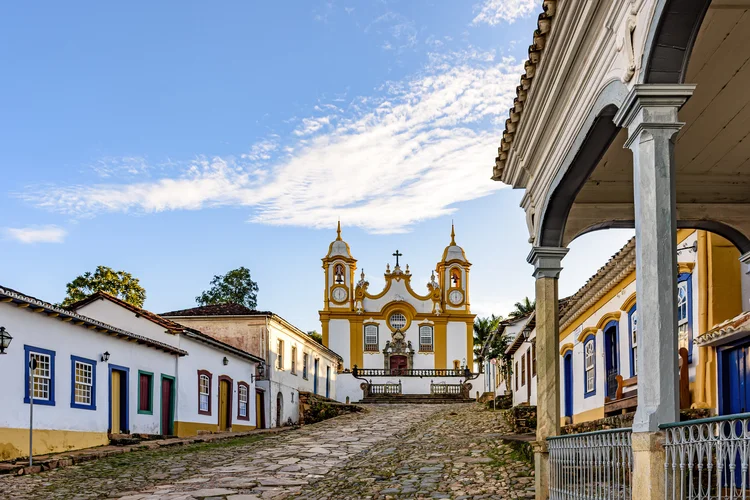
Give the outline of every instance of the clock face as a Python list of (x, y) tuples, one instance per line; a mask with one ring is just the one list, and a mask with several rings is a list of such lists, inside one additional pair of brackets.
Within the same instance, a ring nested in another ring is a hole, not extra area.
[(454, 290), (450, 292), (449, 296), (449, 300), (452, 304), (456, 305), (461, 303), (463, 300), (463, 293), (459, 290)]
[(342, 287), (337, 287), (332, 291), (332, 295), (333, 299), (337, 302), (343, 302), (347, 299), (348, 295), (348, 293), (346, 289)]

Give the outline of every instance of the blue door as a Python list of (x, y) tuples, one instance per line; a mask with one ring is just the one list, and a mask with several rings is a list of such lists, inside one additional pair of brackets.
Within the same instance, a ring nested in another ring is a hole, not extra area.
[(573, 377), (572, 356), (572, 352), (567, 352), (564, 358), (564, 385), (565, 389), (564, 398), (564, 417), (572, 417), (573, 413)]
[(326, 369), (325, 394), (326, 398), (330, 398), (330, 369), (329, 365)]
[(750, 412), (750, 379), (750, 367), (747, 359), (750, 354), (750, 345), (741, 345), (721, 350), (721, 374), (720, 385), (721, 389), (719, 410), (721, 415), (727, 415)]
[(314, 361), (314, 372), (313, 376), (314, 388), (314, 394), (318, 394), (318, 377), (319, 359), (316, 358)]
[(617, 339), (617, 328), (616, 323), (611, 322), (605, 330), (605, 355), (606, 377), (606, 396), (610, 398), (614, 398), (617, 390), (617, 383), (616, 378), (619, 373), (619, 363)]

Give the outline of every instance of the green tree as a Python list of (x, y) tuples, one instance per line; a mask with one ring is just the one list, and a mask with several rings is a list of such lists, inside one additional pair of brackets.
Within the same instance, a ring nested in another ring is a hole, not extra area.
[(223, 275), (215, 275), (210, 283), (211, 288), (205, 291), (200, 295), (196, 297), (196, 302), (200, 305), (207, 305), (229, 303), (235, 303), (243, 305), (251, 309), (255, 309), (257, 305), (257, 297), (258, 287), (257, 283), (252, 280), (249, 269), (241, 267), (230, 271)]
[(320, 344), (323, 345), (323, 339), (322, 334), (319, 333), (315, 330), (311, 331), (308, 331), (307, 334), (309, 336), (314, 340)]
[[(474, 361), (478, 362), (485, 344), (492, 335), (498, 328), (500, 321), (502, 321), (502, 317), (493, 315), (489, 317), (480, 318), (476, 317), (474, 324)], [(490, 359), (496, 355), (495, 339), (493, 339), (484, 357)]]
[(61, 305), (66, 307), (96, 292), (104, 292), (119, 298), (137, 307), (142, 307), (146, 297), (145, 289), (140, 284), (139, 279), (124, 271), (115, 271), (111, 268), (104, 266), (97, 266), (95, 273), (87, 272), (77, 277), (66, 285), (67, 294)]
[(523, 301), (514, 304), (515, 310), (510, 313), (510, 316), (515, 318), (516, 317), (524, 316), (534, 311), (535, 307), (535, 301), (530, 301), (529, 297), (525, 297)]

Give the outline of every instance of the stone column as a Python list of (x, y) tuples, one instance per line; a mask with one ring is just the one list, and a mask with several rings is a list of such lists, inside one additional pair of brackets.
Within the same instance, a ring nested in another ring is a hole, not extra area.
[(633, 170), (636, 246), (636, 283), (639, 331), (638, 368), (638, 405), (633, 424), (633, 449), (634, 455), (633, 498), (658, 498), (664, 490), (664, 454), (658, 425), (676, 421), (679, 417), (678, 384), (678, 350), (676, 296), (677, 285), (675, 168), (673, 154), (673, 139), (684, 123), (678, 121), (678, 110), (692, 94), (695, 85), (663, 84), (636, 84), (615, 117), (615, 122), (629, 131), (625, 146), (633, 151)]
[(535, 472), (536, 500), (545, 500), (549, 498), (549, 456), (546, 439), (551, 436), (557, 436), (560, 432), (559, 336), (558, 280), (561, 269), (561, 260), (567, 254), (568, 248), (546, 247), (534, 247), (526, 260), (534, 266), (533, 275), (536, 279), (536, 338), (537, 360), (537, 432), (534, 446), (535, 458)]

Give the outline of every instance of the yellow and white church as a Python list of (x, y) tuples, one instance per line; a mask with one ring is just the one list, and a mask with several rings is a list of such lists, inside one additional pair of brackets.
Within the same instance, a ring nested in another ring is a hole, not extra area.
[(379, 390), (405, 394), (429, 394), (459, 386), (473, 365), (473, 326), (475, 315), (471, 314), (469, 281), (471, 265), (461, 247), (456, 244), (453, 226), (450, 243), (445, 249), (422, 294), (414, 290), (408, 264), (402, 270), (400, 258), (402, 254), (396, 249), (394, 266), (386, 265), (384, 290), (372, 294), (364, 272), (357, 274), (357, 260), (353, 257), (349, 246), (342, 238), (339, 222), (336, 239), (331, 243), (327, 254), (322, 260), (325, 279), (324, 303), (320, 315), (324, 345), (343, 357), (337, 384), (337, 398), (357, 401), (367, 396), (367, 389), (360, 383), (366, 378), (371, 385), (370, 390)]

